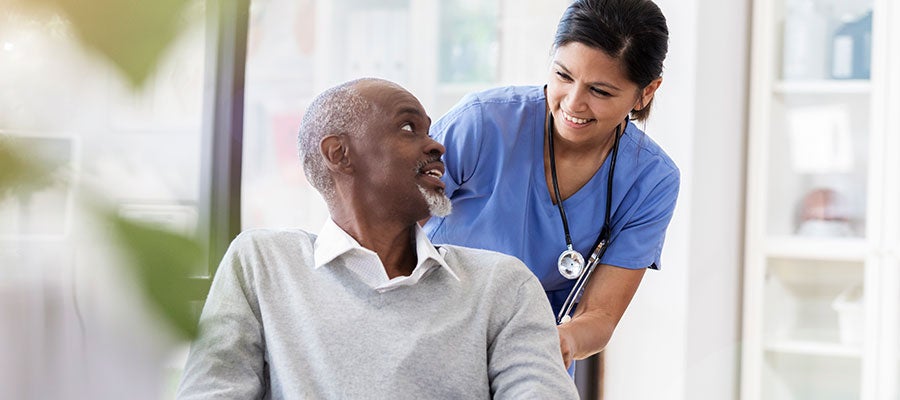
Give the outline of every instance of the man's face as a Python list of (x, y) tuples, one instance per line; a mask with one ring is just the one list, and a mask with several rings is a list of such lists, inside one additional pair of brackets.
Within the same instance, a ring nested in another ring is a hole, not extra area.
[(431, 120), (417, 99), (401, 87), (380, 81), (361, 82), (357, 88), (363, 97), (374, 104), (374, 108), (360, 134), (351, 139), (357, 181), (366, 196), (370, 196), (368, 204), (378, 204), (380, 208), (393, 212), (412, 221), (420, 220), (431, 214), (449, 214), (450, 202), (444, 194), (444, 184), (441, 180), (445, 168), (440, 158), (445, 151), (444, 147), (429, 136)]

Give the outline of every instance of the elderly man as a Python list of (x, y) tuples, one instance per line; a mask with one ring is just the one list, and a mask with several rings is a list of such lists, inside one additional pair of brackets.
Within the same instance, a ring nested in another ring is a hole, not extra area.
[(446, 215), (451, 209), (441, 180), (443, 147), (428, 136), (430, 120), (418, 99), (396, 84), (378, 79), (362, 79), (339, 85), (320, 94), (310, 106), (300, 126), (299, 149), (307, 177), (327, 202), (331, 217), (317, 236), (300, 230), (253, 230), (242, 233), (232, 244), (218, 270), (200, 320), (201, 333), (191, 350), (178, 395), (181, 399), (326, 398), (436, 398), (440, 399), (521, 398), (557, 399), (578, 398), (573, 382), (563, 367), (553, 315), (538, 281), (518, 259), (496, 253), (452, 246), (434, 247), (416, 222), (431, 215)]

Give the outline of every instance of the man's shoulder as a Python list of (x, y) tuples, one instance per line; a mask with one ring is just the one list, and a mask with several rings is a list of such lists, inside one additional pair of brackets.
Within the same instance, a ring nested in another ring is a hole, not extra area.
[(524, 263), (516, 257), (495, 251), (462, 246), (441, 244), (440, 248), (444, 249), (444, 259), (452, 268), (460, 270), (466, 274), (477, 277), (492, 277), (496, 279), (504, 279), (528, 278), (534, 276)]
[(287, 277), (305, 273), (308, 269), (287, 266), (312, 265), (314, 251), (315, 235), (299, 229), (250, 229), (242, 232), (232, 241), (216, 275), (223, 272), (223, 266), (229, 266), (225, 270), (232, 271), (224, 273), (238, 273), (254, 285), (266, 286), (269, 282), (282, 280)]
[(447, 244), (436, 244), (436, 247), (445, 249), (447, 254), (451, 254), (456, 257), (461, 261), (472, 259), (475, 259), (484, 262), (489, 261), (499, 263), (521, 263), (521, 261), (516, 257), (495, 251), (464, 246)]
[(278, 229), (256, 228), (243, 231), (232, 241), (232, 247), (238, 251), (246, 251), (251, 249), (262, 250), (298, 249), (308, 246), (312, 246), (316, 239), (316, 235), (305, 231), (301, 229)]

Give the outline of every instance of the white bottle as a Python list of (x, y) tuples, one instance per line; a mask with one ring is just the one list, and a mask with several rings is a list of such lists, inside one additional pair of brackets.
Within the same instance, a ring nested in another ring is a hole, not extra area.
[(854, 59), (854, 38), (846, 28), (854, 21), (852, 15), (844, 15), (840, 20), (839, 28), (833, 38), (831, 56), (831, 77), (837, 79), (848, 79), (853, 77), (854, 73), (853, 65)]
[(827, 60), (826, 56), (830, 39), (827, 31), (828, 25), (828, 18), (814, 0), (788, 0), (784, 26), (782, 77), (786, 80), (813, 80), (824, 79), (827, 75)]

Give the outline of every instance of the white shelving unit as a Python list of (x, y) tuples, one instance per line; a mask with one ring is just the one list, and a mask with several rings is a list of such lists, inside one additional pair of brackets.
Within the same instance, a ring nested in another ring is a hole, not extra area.
[[(893, 0), (762, 0), (754, 2), (747, 202), (741, 400), (847, 399), (900, 400), (900, 204), (900, 41), (900, 28), (891, 22), (900, 18), (900, 4)], [(866, 28), (866, 13), (871, 12), (870, 28)]]

